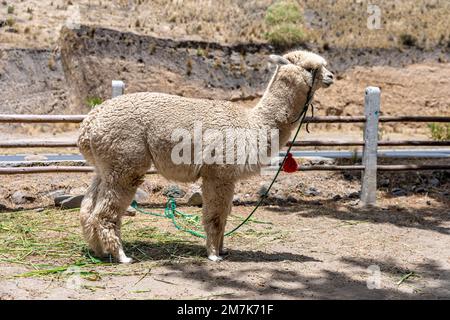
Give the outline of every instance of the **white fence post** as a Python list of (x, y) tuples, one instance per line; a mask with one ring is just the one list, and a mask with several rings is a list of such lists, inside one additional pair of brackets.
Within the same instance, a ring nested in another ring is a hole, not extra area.
[(380, 97), (381, 95), (379, 87), (367, 87), (365, 93), (365, 114), (366, 120), (364, 132), (364, 146), (362, 163), (365, 169), (362, 178), (362, 186), (360, 198), (362, 206), (370, 206), (375, 205), (376, 201), (377, 179), (377, 159), (378, 137), (378, 130), (380, 107)]
[(117, 80), (113, 80), (112, 83), (112, 98), (114, 98), (123, 94), (124, 92), (125, 85), (123, 81)]

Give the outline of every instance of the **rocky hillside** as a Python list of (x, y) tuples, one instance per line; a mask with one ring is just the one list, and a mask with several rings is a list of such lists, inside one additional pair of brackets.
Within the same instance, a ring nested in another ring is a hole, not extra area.
[[(82, 26), (76, 29), (63, 28), (60, 39), (60, 44), (63, 67), (67, 80), (70, 84), (70, 92), (77, 101), (77, 110), (81, 110), (88, 100), (96, 98), (107, 99), (111, 93), (111, 79), (123, 79), (127, 85), (127, 92), (148, 91), (155, 91), (193, 97), (232, 100), (251, 100), (261, 95), (271, 75), (271, 68), (267, 61), (267, 57), (270, 53), (283, 51), (270, 45), (243, 43), (236, 45), (223, 45), (213, 42), (165, 39), (97, 27)], [(380, 66), (401, 67), (425, 61), (450, 61), (450, 52), (443, 46), (430, 51), (413, 48), (405, 49), (349, 49), (331, 48), (325, 49), (312, 45), (304, 45), (303, 48), (318, 52), (328, 59), (331, 69), (342, 78), (347, 71), (356, 66)]]
[[(142, 91), (156, 91), (187, 96), (238, 101), (245, 105), (253, 105), (262, 93), (271, 75), (271, 67), (267, 62), (267, 54), (283, 51), (266, 44), (245, 44), (225, 45), (214, 42), (167, 39), (104, 28), (82, 25), (75, 29), (63, 28), (57, 50), (41, 49), (0, 49), (0, 89), (4, 93), (0, 97), (1, 113), (79, 114), (89, 112), (92, 103), (107, 99), (111, 96), (111, 79), (125, 80), (127, 93)], [(432, 50), (425, 50), (415, 47), (404, 49), (386, 48), (324, 48), (310, 44), (302, 47), (320, 53), (328, 59), (330, 68), (337, 74), (337, 84), (315, 96), (318, 115), (361, 115), (365, 86), (374, 85), (382, 87), (382, 113), (391, 115), (408, 114), (440, 115), (447, 114), (450, 107), (449, 87), (450, 83), (450, 53), (447, 47), (437, 47)], [(385, 125), (384, 130), (399, 132), (391, 125)]]
[(0, 103), (1, 113), (36, 113), (40, 114), (61, 113), (71, 113), (67, 108), (67, 84), (64, 75), (59, 54), (55, 53), (50, 50), (42, 49), (0, 49), (0, 93)]
[(252, 99), (258, 96), (263, 90), (270, 77), (270, 68), (266, 57), (274, 49), (267, 45), (243, 44), (229, 46), (211, 42), (197, 41), (178, 41), (101, 28), (82, 26), (77, 29), (63, 29), (60, 40), (61, 56), (66, 78), (70, 85), (70, 91), (73, 97), (77, 97), (79, 106), (86, 105), (86, 101), (96, 98), (107, 99), (111, 94), (111, 80), (120, 79), (126, 82), (127, 92), (148, 91), (157, 91), (185, 96), (227, 100)]

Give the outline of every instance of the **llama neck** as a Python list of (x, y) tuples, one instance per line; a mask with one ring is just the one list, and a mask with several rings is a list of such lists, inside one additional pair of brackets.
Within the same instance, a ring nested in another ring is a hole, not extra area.
[(299, 83), (288, 81), (276, 73), (275, 74), (259, 103), (251, 110), (252, 116), (257, 126), (272, 129), (279, 129), (280, 144), (286, 143), (294, 127), (298, 126), (298, 122), (293, 123), (299, 116), (305, 105), (308, 88), (305, 83)]

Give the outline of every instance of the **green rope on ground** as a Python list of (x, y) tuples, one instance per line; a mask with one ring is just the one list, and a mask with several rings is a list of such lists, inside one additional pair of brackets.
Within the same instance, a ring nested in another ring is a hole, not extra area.
[(195, 236), (202, 238), (206, 238), (207, 237), (203, 234), (194, 230), (185, 228), (179, 225), (176, 220), (176, 217), (180, 217), (192, 223), (198, 224), (200, 219), (199, 215), (188, 214), (181, 212), (176, 209), (176, 202), (173, 197), (169, 197), (164, 210), (164, 214), (153, 212), (145, 211), (139, 208), (137, 202), (133, 201), (130, 205), (139, 212), (148, 215), (159, 217), (164, 217), (170, 219), (176, 228), (181, 231), (187, 232)]

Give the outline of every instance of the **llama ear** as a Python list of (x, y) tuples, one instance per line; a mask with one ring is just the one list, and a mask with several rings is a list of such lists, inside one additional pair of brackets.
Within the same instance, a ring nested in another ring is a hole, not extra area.
[(290, 61), (283, 57), (279, 55), (270, 55), (269, 58), (270, 61), (275, 64), (282, 65), (290, 64)]

